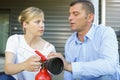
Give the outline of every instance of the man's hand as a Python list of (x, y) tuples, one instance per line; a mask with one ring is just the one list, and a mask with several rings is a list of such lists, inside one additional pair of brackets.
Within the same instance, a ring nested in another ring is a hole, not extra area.
[(63, 56), (62, 53), (58, 53), (52, 52), (47, 56), (47, 59), (51, 59), (52, 58), (57, 57), (61, 58), (64, 64), (64, 70), (70, 71), (71, 73), (72, 70), (71, 63), (68, 63)]

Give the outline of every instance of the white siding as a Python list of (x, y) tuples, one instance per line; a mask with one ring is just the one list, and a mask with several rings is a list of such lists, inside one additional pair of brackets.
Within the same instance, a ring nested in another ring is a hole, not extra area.
[(120, 31), (120, 0), (106, 0), (106, 25), (113, 27), (116, 31)]
[(10, 8), (11, 10), (10, 27), (10, 35), (17, 33), (19, 34), (23, 33), (22, 30), (22, 29), (20, 25), (17, 20), (19, 13), (24, 9), (30, 6), (35, 6), (40, 8), (44, 11), (45, 15), (45, 32), (43, 36), (44, 39), (50, 42), (54, 45), (55, 45), (57, 52), (61, 52), (64, 53), (64, 46), (67, 39), (71, 34), (72, 33), (69, 26), (68, 17), (69, 13), (68, 12), (69, 8), (69, 4), (73, 1), (75, 0), (24, 0), (26, 1), (22, 0), (20, 1), (14, 0), (13, 1), (12, 3), (8, 1), (7, 3), (6, 1), (6, 5), (4, 0), (3, 3), (2, 1), (1, 8)]

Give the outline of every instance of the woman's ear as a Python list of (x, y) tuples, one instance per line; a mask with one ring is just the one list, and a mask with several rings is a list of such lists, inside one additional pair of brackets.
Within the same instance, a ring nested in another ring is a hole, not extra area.
[(24, 29), (27, 28), (27, 23), (25, 22), (23, 22), (23, 27)]

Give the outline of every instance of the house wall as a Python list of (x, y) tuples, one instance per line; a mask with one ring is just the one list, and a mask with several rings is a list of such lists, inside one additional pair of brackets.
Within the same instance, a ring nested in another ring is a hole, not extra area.
[(56, 51), (64, 53), (64, 46), (67, 39), (71, 34), (72, 33), (69, 26), (68, 19), (68, 15), (69, 15), (68, 11), (70, 2), (75, 1), (73, 0), (6, 0), (8, 1), (5, 0), (1, 1), (0, 2), (0, 9), (10, 9), (10, 22), (9, 35), (12, 35), (18, 33), (16, 34), (20, 34), (24, 33), (22, 31), (21, 25), (19, 24), (17, 19), (21, 11), (26, 8), (32, 6), (38, 7), (42, 9), (44, 11), (45, 15), (45, 32), (43, 36), (44, 39), (50, 42), (54, 45), (55, 45), (56, 49)]
[(105, 17), (106, 15), (106, 20), (105, 24), (108, 26), (110, 26), (116, 31), (120, 31), (120, 0), (106, 0), (106, 13)]

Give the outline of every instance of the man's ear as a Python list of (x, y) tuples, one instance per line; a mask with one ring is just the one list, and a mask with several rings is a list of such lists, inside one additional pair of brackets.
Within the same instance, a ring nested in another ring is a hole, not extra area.
[(88, 14), (88, 22), (93, 22), (94, 18), (94, 14)]

